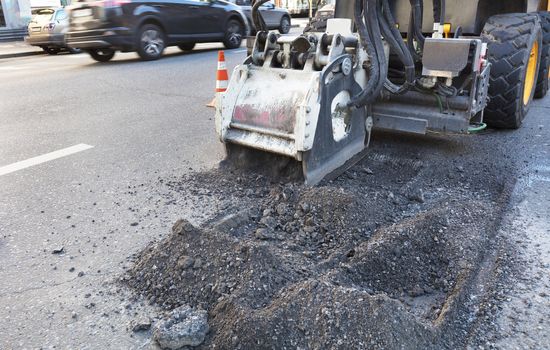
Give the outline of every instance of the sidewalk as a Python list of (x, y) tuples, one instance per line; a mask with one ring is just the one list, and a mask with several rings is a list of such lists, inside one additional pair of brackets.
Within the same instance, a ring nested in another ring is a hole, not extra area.
[(42, 54), (45, 52), (39, 47), (31, 46), (22, 41), (14, 41), (12, 42), (0, 42), (0, 59), (28, 56)]

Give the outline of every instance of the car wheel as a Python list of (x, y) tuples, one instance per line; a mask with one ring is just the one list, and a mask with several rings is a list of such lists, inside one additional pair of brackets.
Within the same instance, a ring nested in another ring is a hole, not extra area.
[(138, 34), (138, 38), (137, 49), (138, 55), (144, 60), (155, 60), (160, 58), (165, 48), (165, 43), (164, 34), (161, 28), (156, 25), (152, 24), (145, 24), (141, 29)]
[(116, 52), (112, 49), (93, 49), (88, 51), (91, 57), (95, 60), (99, 62), (106, 62), (110, 60), (114, 57), (115, 53)]
[(229, 49), (234, 49), (240, 47), (243, 37), (244, 29), (243, 25), (240, 21), (233, 19), (228, 21), (225, 34), (225, 38), (223, 42), (224, 46)]
[(291, 27), (290, 18), (286, 16), (283, 16), (283, 18), (281, 20), (279, 29), (278, 29), (281, 34), (285, 34), (289, 33)]
[(193, 49), (196, 44), (194, 43), (185, 43), (183, 44), (179, 44), (178, 46), (181, 50), (186, 51), (194, 50)]
[(82, 50), (77, 48), (68, 48), (68, 51), (72, 54), (78, 54), (82, 52)]
[(60, 49), (59, 48), (55, 48), (49, 47), (51, 48), (46, 48), (45, 51), (50, 55), (57, 55), (60, 51)]

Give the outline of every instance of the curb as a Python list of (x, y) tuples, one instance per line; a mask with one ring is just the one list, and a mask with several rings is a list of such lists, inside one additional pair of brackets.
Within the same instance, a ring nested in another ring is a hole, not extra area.
[(19, 57), (23, 57), (37, 55), (42, 55), (46, 53), (42, 51), (29, 51), (27, 52), (18, 52), (6, 54), (0, 54), (0, 59), (14, 58)]

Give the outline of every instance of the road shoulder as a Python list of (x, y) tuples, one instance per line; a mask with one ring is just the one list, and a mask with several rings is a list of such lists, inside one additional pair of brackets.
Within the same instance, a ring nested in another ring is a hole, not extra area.
[(550, 348), (550, 335), (548, 331), (550, 327), (550, 293), (550, 227), (548, 219), (550, 215), (550, 166), (541, 166), (535, 169), (534, 173), (518, 183), (516, 190), (523, 198), (514, 212), (515, 216), (510, 227), (506, 230), (505, 235), (509, 242), (516, 245), (518, 252), (517, 261), (519, 266), (515, 284), (505, 296), (499, 312), (495, 321), (496, 330), (494, 347), (505, 349), (523, 349)]
[(44, 54), (44, 51), (40, 48), (35, 46), (31, 46), (25, 43), (26, 42), (0, 42), (0, 59), (5, 59), (9, 58), (22, 57), (37, 55)]

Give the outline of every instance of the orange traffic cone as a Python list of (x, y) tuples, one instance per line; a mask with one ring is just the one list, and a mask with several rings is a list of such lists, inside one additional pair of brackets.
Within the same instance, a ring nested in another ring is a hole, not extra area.
[(220, 50), (218, 53), (218, 62), (216, 78), (216, 90), (215, 88), (216, 95), (211, 102), (206, 105), (208, 107), (215, 107), (216, 99), (218, 93), (222, 93), (226, 91), (228, 86), (228, 73), (225, 61), (224, 51)]

